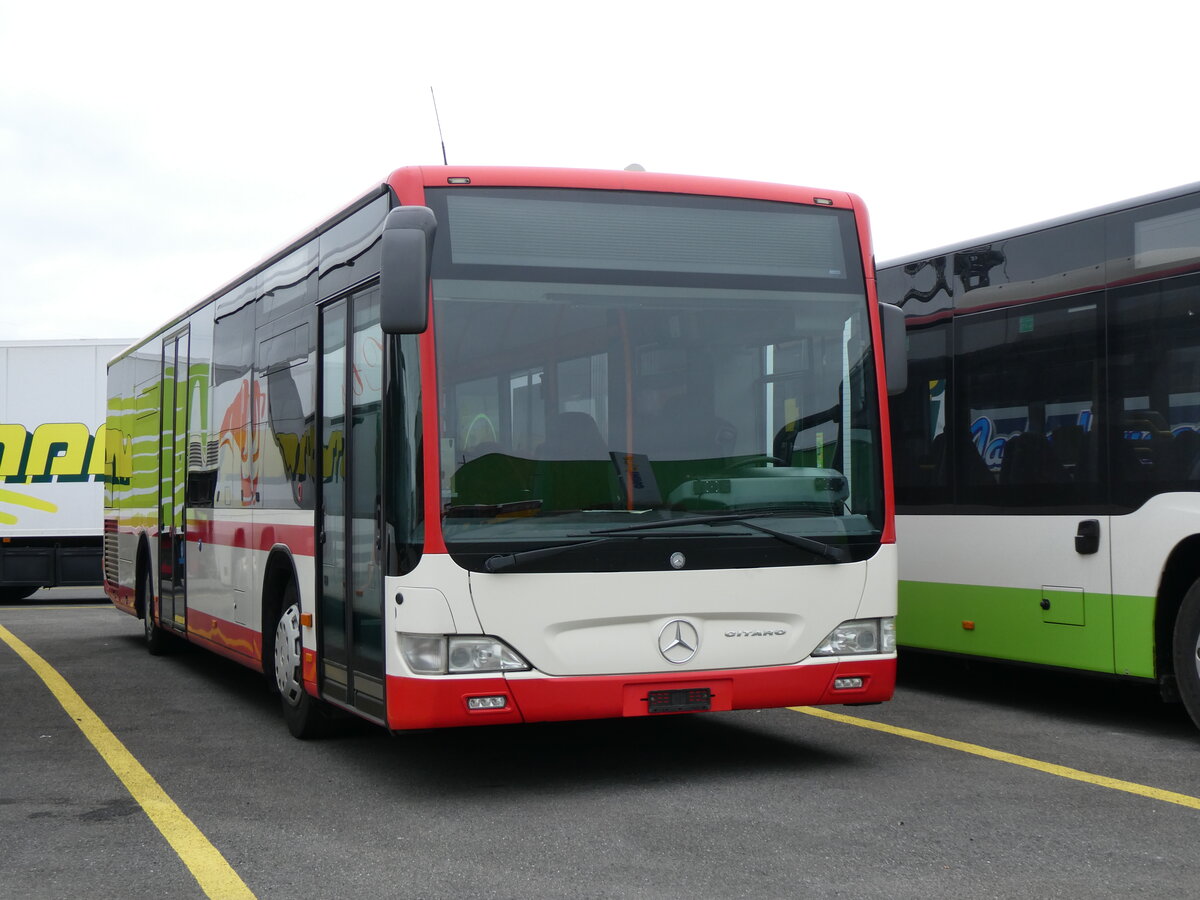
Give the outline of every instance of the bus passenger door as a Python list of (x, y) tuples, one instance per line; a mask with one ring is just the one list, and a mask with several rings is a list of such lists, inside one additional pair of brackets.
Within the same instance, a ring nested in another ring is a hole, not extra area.
[(158, 570), (157, 581), (160, 599), (160, 627), (182, 632), (186, 632), (186, 520), (185, 501), (188, 404), (189, 331), (185, 331), (165, 340), (162, 351), (160, 407), (158, 554)]
[(377, 285), (357, 292), (323, 307), (320, 312), (319, 397), (321, 487), (318, 502), (318, 644), (321, 691), (323, 695), (382, 721), (385, 715), (382, 613), (382, 545), (380, 539), (380, 462), (383, 341), (379, 323), (379, 295)]
[[(1114, 671), (1113, 616), (1110, 520), (1105, 502), (1106, 426), (1102, 295), (1087, 294), (959, 316), (955, 330), (955, 367), (952, 374), (953, 409), (943, 441), (954, 476), (959, 515), (953, 517), (929, 564), (951, 585), (948, 596), (963, 603), (962, 614), (942, 624), (957, 633), (955, 644), (982, 655), (1103, 672)], [(911, 538), (912, 527), (899, 537)]]

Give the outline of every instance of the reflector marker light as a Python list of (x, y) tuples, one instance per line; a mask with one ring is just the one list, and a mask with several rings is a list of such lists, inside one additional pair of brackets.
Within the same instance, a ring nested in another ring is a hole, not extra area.
[(832, 199), (824, 198), (814, 198), (814, 203), (819, 205), (830, 206), (834, 205)]
[(471, 182), (470, 177), (461, 176), (447, 177), (447, 183), (453, 185), (461, 185), (470, 184)]
[(474, 710), (505, 709), (507, 705), (507, 698), (504, 694), (497, 696), (493, 696), (473, 697), (467, 698), (467, 709)]

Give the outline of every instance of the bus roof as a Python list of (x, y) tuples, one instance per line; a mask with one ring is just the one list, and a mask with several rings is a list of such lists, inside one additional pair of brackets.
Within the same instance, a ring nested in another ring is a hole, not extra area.
[(393, 186), (406, 178), (415, 177), (423, 187), (440, 187), (467, 184), (474, 186), (551, 187), (684, 193), (783, 200), (813, 204), (819, 198), (827, 202), (822, 204), (842, 208), (854, 208), (862, 202), (852, 193), (796, 185), (697, 175), (673, 174), (649, 171), (534, 167), (469, 166), (415, 166), (395, 170), (387, 180)]
[(182, 322), (201, 309), (346, 218), (372, 200), (406, 182), (427, 187), (455, 186), (459, 184), (476, 186), (555, 187), (586, 189), (643, 191), (739, 197), (821, 205), (854, 210), (860, 217), (865, 215), (864, 203), (857, 195), (843, 191), (829, 191), (800, 186), (706, 176), (668, 174), (638, 170), (616, 170), (528, 167), (469, 166), (414, 166), (395, 169), (387, 178), (260, 260), (126, 348), (111, 361), (116, 362)]
[(889, 268), (934, 257), (946, 255), (967, 248), (990, 244), (1063, 225), (1130, 209), (1160, 201), (1200, 192), (1200, 181), (1074, 213), (1068, 214), (1033, 224), (1009, 229), (993, 234), (895, 258), (877, 264), (877, 269)]

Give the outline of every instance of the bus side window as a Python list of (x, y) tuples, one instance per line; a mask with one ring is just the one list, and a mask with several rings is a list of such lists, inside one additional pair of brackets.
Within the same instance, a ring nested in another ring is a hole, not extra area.
[(1102, 294), (1092, 294), (964, 315), (956, 321), (955, 344), (962, 374), (954, 402), (958, 421), (968, 424), (971, 444), (958, 446), (956, 477), (959, 501), (990, 506), (1038, 508), (1046, 513), (1101, 501), (1099, 445), (1091, 436), (1097, 428), (1097, 410), (1103, 409), (1103, 380), (1099, 363), (1103, 339)]
[(1153, 282), (1112, 291), (1110, 328), (1112, 404), (1121, 416), (1112, 436), (1114, 501), (1121, 506), (1135, 508), (1158, 492), (1195, 489), (1200, 472), (1200, 375), (1200, 277), (1191, 275), (1164, 282)]
[(1049, 440), (1045, 435), (1029, 432), (1023, 432), (1010, 437), (1005, 446), (999, 481), (1000, 485), (1029, 486), (1051, 483), (1060, 483), (1066, 480), (1066, 472), (1055, 457)]
[(950, 503), (950, 455), (947, 451), (947, 436), (950, 360), (949, 356), (951, 328), (948, 320), (908, 331), (909, 375), (907, 389), (901, 394), (890, 398), (897, 503), (903, 507)]

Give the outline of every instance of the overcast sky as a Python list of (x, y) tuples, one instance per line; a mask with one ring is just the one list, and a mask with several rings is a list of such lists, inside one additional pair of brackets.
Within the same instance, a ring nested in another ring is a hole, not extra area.
[(793, 183), (856, 192), (869, 205), (879, 261), (1200, 179), (1195, 44), (1200, 12), (1188, 2), (1135, 2), (806, 2), (591, 2), (272, 2), (209, 0), (200, 4), (0, 1), (0, 340), (142, 336), (403, 165), (440, 163), (441, 151), (429, 90), (435, 90), (450, 163), (622, 168), (636, 161), (651, 170)]

